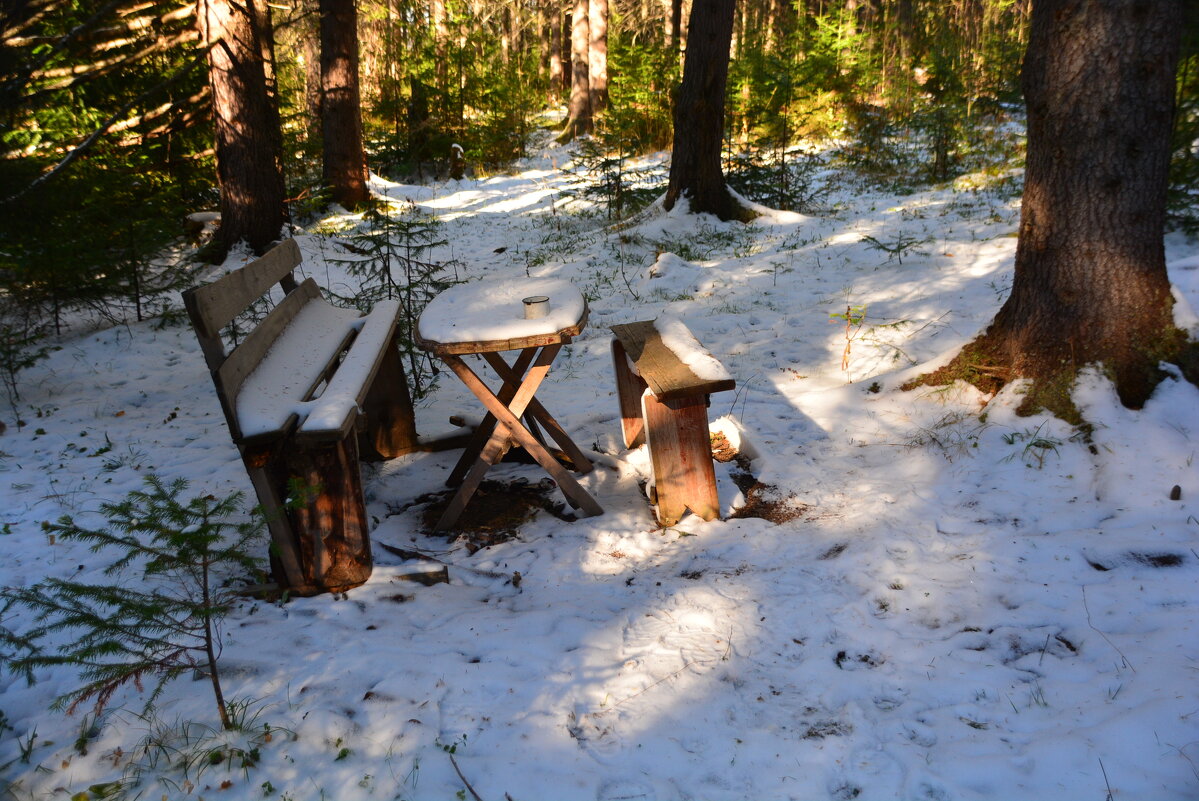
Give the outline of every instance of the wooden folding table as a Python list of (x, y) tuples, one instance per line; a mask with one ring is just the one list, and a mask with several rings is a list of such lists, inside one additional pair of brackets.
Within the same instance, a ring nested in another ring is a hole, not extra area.
[[(589, 307), (575, 286), (566, 281), (551, 278), (475, 282), (450, 288), (431, 301), (422, 314), (414, 340), (418, 346), (441, 359), (482, 403), (488, 412), (446, 483), (459, 488), (435, 527), (440, 531), (452, 527), (491, 466), (499, 462), (513, 445), (520, 445), (555, 480), (572, 507), (591, 515), (602, 514), (602, 508), (544, 446), (535, 432), (538, 425), (555, 441), (579, 473), (591, 472), (592, 464), (535, 396), (559, 351), (585, 328)], [(462, 357), (479, 354), (501, 379), (498, 392), (493, 391)], [(524, 299), (543, 298), (540, 310), (543, 316), (527, 320)], [(518, 352), (510, 363), (500, 354), (509, 351)]]

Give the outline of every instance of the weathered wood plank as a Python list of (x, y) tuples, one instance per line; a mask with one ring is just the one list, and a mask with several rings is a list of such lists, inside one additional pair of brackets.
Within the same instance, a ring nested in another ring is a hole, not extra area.
[(221, 330), (275, 284), (284, 281), (301, 262), (301, 254), (295, 240), (288, 239), (277, 245), (261, 257), (209, 284), (191, 289), (184, 293), (185, 302), (197, 333), (207, 337), (219, 336)]
[(714, 468), (711, 453), (706, 400), (704, 396), (662, 402), (647, 392), (642, 399), (647, 434), (657, 493), (657, 514), (660, 525), (668, 526), (678, 522), (687, 508), (705, 520), (712, 520), (719, 516), (719, 504)]
[[(577, 472), (587, 473), (593, 470), (593, 465), (579, 447), (570, 439), (565, 430), (535, 397), (531, 397), (528, 402), (526, 419), (531, 433), (544, 444), (544, 440), (539, 434), (536, 421), (540, 422), (569, 459)], [(484, 353), (483, 357), (505, 382), (517, 383), (522, 377), (496, 353)]]
[(736, 385), (733, 379), (712, 380), (699, 377), (672, 351), (663, 342), (652, 321), (642, 321), (633, 323), (613, 325), (611, 329), (636, 367), (639, 374), (660, 401), (692, 396), (698, 394), (703, 395), (734, 389)]
[(414, 410), (396, 344), (392, 341), (385, 349), (376, 374), (368, 383), (370, 388), (361, 406), (367, 422), (359, 439), (360, 456), (367, 461), (392, 458), (422, 449), (415, 426)]
[[(522, 412), (537, 385), (528, 386), (528, 397), (524, 397), (525, 384), (514, 396), (511, 410), (493, 393), (459, 356), (445, 353), (442, 359), (497, 419), (497, 427), (489, 443), (511, 435), (557, 483), (573, 507), (582, 509), (590, 515), (602, 514), (602, 508), (529, 432), (516, 416)], [(533, 378), (538, 384), (545, 374), (539, 368), (547, 369), (560, 348), (561, 343), (553, 343), (559, 347), (551, 345), (542, 349), (526, 377), (526, 384)], [(484, 457), (488, 455), (488, 449), (484, 447), (484, 453), (476, 464), (477, 469), (486, 470)], [(464, 484), (455, 497), (463, 496), (462, 507), (470, 493), (463, 493)], [(447, 523), (444, 515), (437, 527), (452, 525), (452, 520)]]
[(644, 380), (629, 368), (628, 357), (620, 339), (614, 338), (612, 342), (612, 352), (623, 438), (626, 448), (635, 448), (644, 443), (644, 420), (641, 410), (641, 397), (647, 386)]
[(235, 442), (243, 439), (236, 409), (236, 399), (245, 381), (261, 363), (267, 352), (287, 327), (309, 302), (320, 299), (320, 291), (311, 277), (291, 293), (254, 329), (240, 345), (233, 350), (215, 372), (213, 378), (223, 405), (227, 407), (227, 417)]

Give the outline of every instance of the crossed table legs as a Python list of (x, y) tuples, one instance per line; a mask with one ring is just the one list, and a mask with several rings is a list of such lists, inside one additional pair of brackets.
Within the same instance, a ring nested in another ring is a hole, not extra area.
[(453, 526), (490, 467), (499, 462), (514, 443), (523, 447), (555, 480), (572, 507), (593, 515), (602, 514), (602, 508), (562, 466), (519, 419), (526, 413), (544, 428), (581, 473), (591, 472), (593, 466), (560, 425), (534, 396), (561, 348), (561, 344), (523, 348), (511, 366), (496, 351), (481, 354), (503, 381), (499, 394), (494, 393), (457, 354), (441, 354), (442, 359), (489, 411), (447, 482), (451, 486), (459, 483), (459, 488), (435, 528), (442, 531)]

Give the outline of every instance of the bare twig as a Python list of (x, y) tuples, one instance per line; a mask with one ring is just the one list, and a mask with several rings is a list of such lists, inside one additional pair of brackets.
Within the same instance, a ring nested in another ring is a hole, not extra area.
[(453, 754), (448, 754), (451, 763), (460, 779), (475, 801), (482, 801), (481, 798), (464, 775), (455, 759)]
[(1088, 626), (1101, 635), (1106, 642), (1122, 657), (1123, 662), (1132, 672), (1136, 673), (1135, 667), (1133, 667), (1126, 656), (1111, 640), (1104, 632), (1099, 629), (1092, 623), (1090, 610), (1087, 603), (1086, 592), (1085, 584), (1082, 588), (1083, 605), (1087, 615)]
[(1113, 801), (1114, 796), (1101, 758), (1099, 758), (1099, 762), (1107, 790), (1105, 801)]

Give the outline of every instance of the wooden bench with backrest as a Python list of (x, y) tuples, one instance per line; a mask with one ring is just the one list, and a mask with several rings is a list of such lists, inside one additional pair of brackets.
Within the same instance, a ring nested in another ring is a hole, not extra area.
[(736, 384), (722, 364), (703, 348), (682, 322), (673, 318), (613, 325), (612, 352), (625, 446), (631, 448), (647, 442), (655, 480), (651, 500), (655, 502), (658, 521), (663, 527), (675, 524), (688, 509), (708, 521), (719, 516), (720, 509), (711, 449), (707, 412), (710, 393), (735, 389)]
[[(380, 302), (369, 314), (328, 304), (312, 277), (298, 283), (292, 273), (302, 262), (296, 241), (287, 239), (260, 258), (212, 283), (184, 291), (185, 305), (205, 357), (234, 443), (238, 448), (266, 517), (272, 541), (271, 562), (276, 583), (294, 595), (339, 592), (367, 581), (373, 565), (359, 460), (389, 458), (416, 450), (417, 441), (411, 403), (395, 339), (398, 301)], [(275, 284), (285, 293), (267, 315), (230, 351), (221, 333), (264, 296), (270, 296)]]

